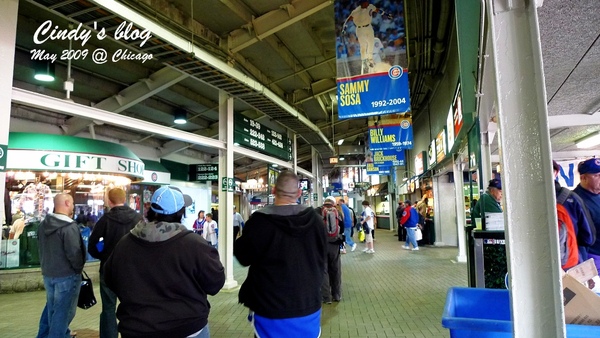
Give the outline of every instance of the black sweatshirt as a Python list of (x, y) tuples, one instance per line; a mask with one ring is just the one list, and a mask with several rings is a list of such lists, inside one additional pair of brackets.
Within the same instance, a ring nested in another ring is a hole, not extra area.
[(234, 254), (240, 263), (245, 266), (250, 266), (247, 277), (239, 292), (239, 301), (259, 315), (275, 319), (302, 317), (313, 313), (320, 309), (322, 300), (320, 288), (323, 280), (327, 245), (325, 227), (322, 220), (313, 208), (294, 205), (288, 206), (272, 206), (256, 211), (246, 223), (242, 236), (235, 241)]

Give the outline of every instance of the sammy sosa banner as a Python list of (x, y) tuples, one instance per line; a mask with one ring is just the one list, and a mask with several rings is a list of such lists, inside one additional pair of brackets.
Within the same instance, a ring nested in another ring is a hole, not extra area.
[(337, 37), (336, 42), (338, 118), (343, 119), (407, 112), (411, 111), (407, 63), (403, 3), (399, 2), (378, 2), (377, 5), (366, 2), (359, 2), (347, 0), (337, 0), (334, 6)]

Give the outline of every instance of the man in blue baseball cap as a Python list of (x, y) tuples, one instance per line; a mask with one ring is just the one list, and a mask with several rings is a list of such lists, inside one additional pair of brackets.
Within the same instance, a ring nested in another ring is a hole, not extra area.
[(206, 242), (204, 238), (196, 235), (180, 223), (187, 206), (191, 205), (192, 199), (175, 187), (165, 186), (160, 188), (153, 194), (147, 222), (141, 221), (126, 235), (119, 242), (105, 264), (105, 282), (115, 293), (120, 301), (117, 313), (119, 331), (123, 337), (190, 337), (204, 338), (210, 336), (208, 324), (209, 307), (207, 295), (216, 295), (223, 286), (225, 281), (224, 269), (220, 261), (218, 251)]
[[(578, 165), (578, 170), (580, 177), (580, 183), (573, 191), (581, 198), (591, 217), (590, 224), (595, 239), (600, 227), (600, 158), (592, 158), (581, 162)], [(594, 244), (589, 248), (588, 254), (588, 258), (593, 258), (597, 268), (600, 270), (600, 241), (595, 240)]]

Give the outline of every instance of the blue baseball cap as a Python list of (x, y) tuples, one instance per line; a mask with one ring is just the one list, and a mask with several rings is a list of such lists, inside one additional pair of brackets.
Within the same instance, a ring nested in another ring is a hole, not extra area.
[(583, 174), (593, 174), (600, 173), (600, 159), (598, 158), (590, 158), (578, 164), (578, 171), (580, 175)]
[(501, 190), (502, 190), (502, 184), (500, 180), (498, 179), (493, 179), (489, 181), (489, 183), (488, 187), (495, 188)]
[(154, 192), (151, 199), (151, 209), (158, 214), (168, 215), (177, 213), (184, 207), (191, 205), (192, 201), (191, 197), (182, 193), (181, 190), (175, 187), (163, 186)]

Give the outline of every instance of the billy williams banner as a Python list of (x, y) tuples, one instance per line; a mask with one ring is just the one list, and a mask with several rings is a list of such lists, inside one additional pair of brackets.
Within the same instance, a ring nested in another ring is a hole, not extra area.
[(369, 136), (368, 134), (369, 148), (371, 151), (388, 149), (413, 149), (413, 137), (412, 118), (406, 114), (398, 114), (396, 115), (390, 115), (374, 118), (373, 117), (369, 118)]

